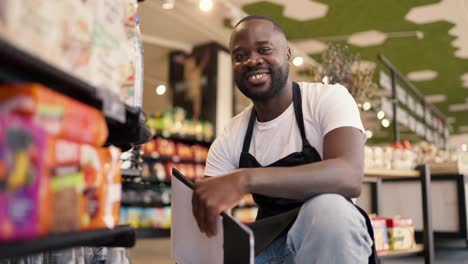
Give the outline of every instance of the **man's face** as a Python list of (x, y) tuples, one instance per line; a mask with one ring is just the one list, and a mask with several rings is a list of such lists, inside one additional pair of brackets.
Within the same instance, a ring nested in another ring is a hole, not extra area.
[(285, 37), (279, 32), (275, 30), (274, 26), (270, 21), (262, 20), (250, 20), (242, 23), (236, 28), (231, 37), (230, 49), (234, 73), (234, 77), (236, 84), (242, 93), (253, 101), (265, 101), (275, 96), (285, 85), (288, 79), (290, 54)]

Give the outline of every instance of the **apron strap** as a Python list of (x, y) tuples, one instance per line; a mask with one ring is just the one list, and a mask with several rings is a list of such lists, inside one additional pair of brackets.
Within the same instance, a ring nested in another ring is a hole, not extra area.
[(243, 144), (242, 152), (248, 153), (252, 136), (254, 123), (255, 123), (256, 115), (255, 109), (256, 108), (252, 107), (252, 111), (250, 117), (248, 127), (245, 136)]
[(301, 92), (298, 83), (294, 82), (293, 83), (293, 98), (294, 110), (297, 124), (299, 128), (302, 140), (303, 146), (304, 148), (306, 145), (310, 145), (306, 137), (305, 131), (305, 127), (303, 118), (302, 103)]

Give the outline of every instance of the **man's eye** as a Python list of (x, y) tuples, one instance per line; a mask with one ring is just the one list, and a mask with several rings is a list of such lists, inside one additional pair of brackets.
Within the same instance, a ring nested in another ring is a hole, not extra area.
[(269, 48), (261, 48), (259, 51), (260, 54), (265, 54), (269, 53), (271, 49)]
[(243, 55), (239, 54), (235, 55), (234, 54), (234, 59), (237, 63), (238, 62), (242, 61), (243, 57)]

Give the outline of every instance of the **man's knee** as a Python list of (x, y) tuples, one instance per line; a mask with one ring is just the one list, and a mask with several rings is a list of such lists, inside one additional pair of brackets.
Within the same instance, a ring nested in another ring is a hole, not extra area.
[[(303, 205), (296, 220), (288, 234), (288, 245), (290, 249), (294, 254), (297, 263), (365, 263), (371, 252), (372, 241), (367, 231), (365, 219), (353, 204), (340, 195), (332, 194), (323, 194), (310, 199)], [(335, 250), (340, 248), (340, 252)]]
[(322, 194), (314, 197), (308, 200), (302, 207), (295, 224), (299, 225), (296, 229), (302, 229), (302, 232), (310, 232), (318, 236), (322, 233), (328, 237), (342, 236), (347, 232), (356, 228), (361, 229), (365, 226), (365, 220), (363, 217), (351, 202), (345, 199), (343, 196), (335, 194)]

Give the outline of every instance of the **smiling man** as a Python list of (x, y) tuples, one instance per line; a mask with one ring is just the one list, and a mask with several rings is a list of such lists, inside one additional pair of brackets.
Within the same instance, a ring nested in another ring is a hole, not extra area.
[(289, 69), (291, 54), (283, 29), (271, 19), (263, 16), (250, 16), (241, 20), (235, 27), (231, 36), (230, 45), (235, 82), (242, 93), (252, 100), (253, 105), (248, 107), (231, 121), (223, 134), (218, 135), (209, 152), (205, 175), (214, 177), (197, 182), (192, 201), (194, 215), (201, 231), (210, 236), (216, 233), (215, 216), (236, 205), (245, 194), (251, 193), (259, 207), (256, 223), (250, 224), (255, 236), (256, 263), (340, 263), (374, 263), (375, 257), (370, 223), (366, 215), (352, 203), (351, 199), (360, 195), (363, 173), (363, 148), (366, 138), (356, 103), (345, 87), (338, 85), (326, 85), (318, 83), (294, 83), (289, 78)]

